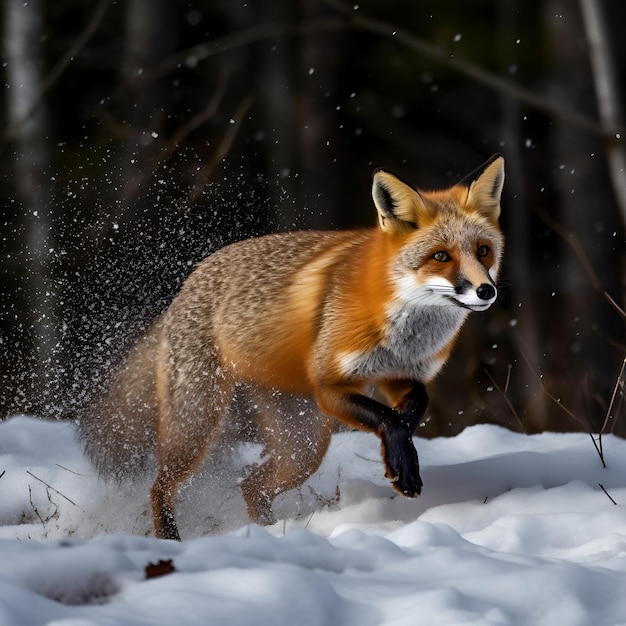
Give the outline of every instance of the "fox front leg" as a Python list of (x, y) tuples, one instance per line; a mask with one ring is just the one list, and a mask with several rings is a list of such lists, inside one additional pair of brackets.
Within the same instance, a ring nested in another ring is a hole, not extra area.
[[(419, 464), (417, 452), (413, 443), (412, 436), (424, 416), (428, 402), (428, 397), (424, 384), (415, 381), (410, 388), (393, 407), (401, 416), (400, 425), (387, 432), (385, 437), (381, 436), (383, 452), (386, 468), (386, 476), (392, 480), (394, 488), (409, 497), (414, 497), (420, 494), (423, 484), (419, 472)], [(416, 471), (415, 489), (411, 490), (411, 483), (402, 480), (402, 476), (410, 473)], [(403, 470), (394, 472), (394, 468), (402, 468), (403, 464), (407, 467)]]
[(394, 404), (394, 408), (401, 413), (411, 429), (411, 434), (413, 434), (418, 426), (421, 422), (425, 414), (428, 403), (428, 396), (424, 384), (420, 382), (414, 381), (409, 384), (408, 391)]
[(420, 476), (418, 456), (412, 438), (413, 433), (423, 416), (427, 405), (427, 396), (424, 386), (420, 383), (412, 383), (412, 387), (402, 397), (394, 409), (356, 392), (348, 392), (344, 389), (325, 389), (323, 393), (318, 393), (318, 402), (323, 412), (334, 416), (349, 425), (377, 434), (381, 440), (382, 454), (386, 470), (386, 475), (392, 482), (394, 489), (408, 497), (415, 497), (420, 494), (423, 484)]

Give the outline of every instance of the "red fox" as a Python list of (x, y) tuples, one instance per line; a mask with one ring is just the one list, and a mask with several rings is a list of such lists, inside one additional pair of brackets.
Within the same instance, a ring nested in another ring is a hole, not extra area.
[[(456, 185), (443, 191), (419, 191), (383, 169), (374, 172), (372, 193), (378, 219), (377, 227), (363, 230), (292, 232), (257, 237), (224, 247), (202, 261), (186, 281), (167, 311), (155, 322), (135, 348), (80, 427), (87, 454), (101, 473), (121, 477), (140, 470), (154, 448), (158, 467), (151, 495), (156, 537), (180, 540), (174, 514), (174, 500), (178, 487), (196, 472), (208, 450), (231, 421), (234, 401), (242, 395), (252, 400), (245, 415), (265, 444), (263, 460), (242, 480), (241, 487), (251, 521), (261, 524), (273, 524), (272, 503), (279, 493), (298, 487), (317, 470), (327, 450), (335, 419), (350, 427), (372, 432), (380, 439), (386, 474), (395, 489), (409, 498), (419, 495), (423, 486), (412, 435), (425, 414), (428, 399), (425, 386), (443, 366), (469, 311), (486, 311), (497, 298), (496, 282), (503, 249), (503, 236), (498, 225), (505, 160), (498, 153)], [(373, 387), (386, 403), (365, 394)], [(307, 402), (314, 410), (296, 408)]]

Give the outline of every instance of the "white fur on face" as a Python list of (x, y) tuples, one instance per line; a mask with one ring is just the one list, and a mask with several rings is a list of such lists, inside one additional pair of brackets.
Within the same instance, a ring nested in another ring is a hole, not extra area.
[(459, 294), (453, 284), (442, 276), (431, 276), (421, 283), (417, 281), (415, 275), (409, 272), (398, 277), (393, 281), (397, 287), (395, 301), (390, 308), (390, 312), (399, 306), (403, 307), (412, 305), (417, 307), (436, 306), (463, 306), (475, 311), (482, 311), (487, 309), (497, 300), (497, 290), (494, 285), (494, 296), (487, 300), (479, 298), (476, 290), (479, 285), (468, 284), (466, 289)]

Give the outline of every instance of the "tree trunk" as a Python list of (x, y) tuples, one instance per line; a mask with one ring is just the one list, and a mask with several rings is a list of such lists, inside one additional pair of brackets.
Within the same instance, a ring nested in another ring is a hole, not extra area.
[(16, 152), (13, 164), (14, 188), (17, 201), (22, 208), (25, 237), (22, 243), (23, 259), (20, 269), (23, 274), (25, 301), (28, 308), (28, 323), (22, 326), (27, 329), (31, 353), (31, 381), (24, 381), (24, 394), (29, 400), (23, 410), (35, 409), (49, 412), (51, 407), (47, 406), (56, 355), (58, 348), (58, 333), (55, 309), (57, 302), (51, 264), (54, 253), (53, 223), (52, 219), (49, 141), (50, 132), (43, 102), (36, 104), (41, 94), (44, 75), (42, 43), (44, 34), (43, 23), (43, 0), (4, 0), (5, 21), (4, 44), (6, 63), (8, 125), (14, 128), (13, 143)]
[[(623, 322), (591, 284), (582, 268), (581, 259), (572, 253), (570, 246), (563, 242), (559, 281), (552, 294), (550, 310), (546, 309), (544, 325), (552, 330), (546, 338), (552, 376), (547, 382), (573, 413), (595, 430), (601, 426), (623, 355), (614, 345), (623, 341)], [(616, 300), (620, 299), (619, 273), (614, 270), (620, 265), (624, 249), (616, 236), (621, 230), (618, 210), (612, 188), (602, 138), (572, 127), (566, 119), (554, 119), (550, 161), (558, 165), (553, 174), (558, 197), (551, 215), (578, 240), (585, 258), (603, 282), (603, 286)], [(557, 100), (563, 102), (575, 102), (580, 110), (592, 116), (595, 112), (594, 94), (588, 47), (584, 37), (584, 26), (577, 5), (560, 0), (553, 0), (546, 5), (546, 22), (549, 26), (554, 50), (551, 87)]]
[(123, 121), (127, 130), (122, 158), (125, 175), (122, 201), (127, 208), (132, 207), (140, 194), (147, 192), (141, 186), (148, 181), (159, 157), (157, 139), (164, 134), (164, 125), (170, 100), (170, 94), (162, 79), (143, 80), (143, 76), (159, 62), (173, 52), (177, 36), (176, 15), (169, 0), (129, 0), (126, 4), (124, 50), (121, 71), (125, 93), (124, 99), (127, 104)]
[[(526, 357), (533, 363), (539, 362), (542, 351), (538, 318), (542, 316), (540, 300), (537, 296), (536, 283), (533, 279), (532, 256), (529, 252), (534, 248), (530, 226), (531, 217), (528, 210), (528, 195), (524, 188), (523, 154), (524, 139), (522, 133), (523, 108), (520, 101), (502, 93), (502, 136), (505, 146), (507, 187), (514, 192), (509, 194), (505, 217), (509, 231), (514, 234), (506, 243), (506, 265), (516, 298), (511, 306), (523, 305), (524, 309), (520, 311), (519, 322), (512, 333), (515, 337), (516, 351), (523, 350)], [(523, 357), (519, 357), (509, 364), (513, 383), (510, 388), (513, 403), (518, 409), (526, 431), (544, 430), (548, 422), (546, 402), (534, 373), (530, 371)], [(516, 0), (506, 0), (498, 4), (499, 36), (498, 46), (503, 59), (515, 59), (519, 49), (515, 43), (516, 21), (519, 11)], [(504, 73), (509, 69), (504, 67), (500, 70)], [(504, 380), (502, 371), (500, 381)]]

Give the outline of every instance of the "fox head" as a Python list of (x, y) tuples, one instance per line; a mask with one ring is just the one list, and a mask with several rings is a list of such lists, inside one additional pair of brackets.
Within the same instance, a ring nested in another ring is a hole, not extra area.
[(372, 193), (378, 214), (378, 227), (399, 252), (394, 255), (389, 272), (396, 296), (401, 304), (448, 306), (456, 306), (475, 311), (486, 310), (497, 298), (496, 282), (503, 248), (503, 236), (498, 225), (501, 193), (504, 181), (504, 158), (497, 153), (453, 187), (440, 191), (427, 191), (417, 190), (387, 171), (378, 170), (374, 173)]

